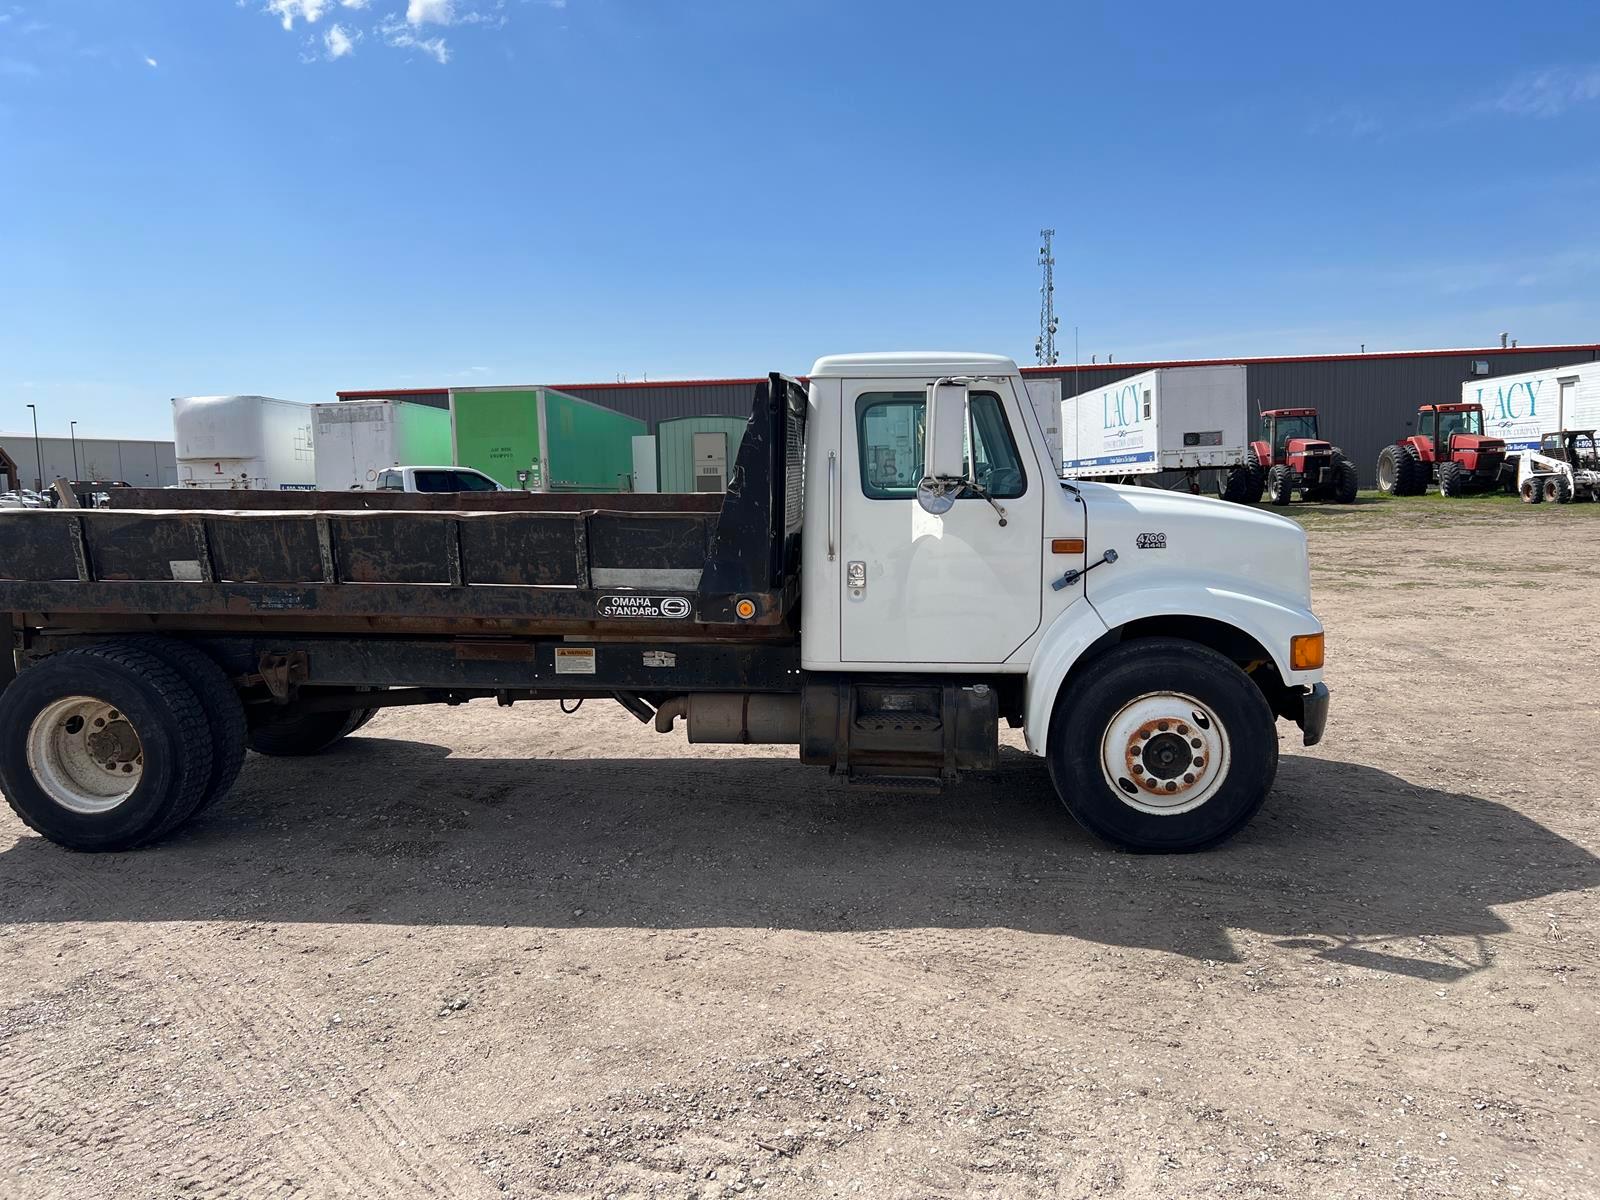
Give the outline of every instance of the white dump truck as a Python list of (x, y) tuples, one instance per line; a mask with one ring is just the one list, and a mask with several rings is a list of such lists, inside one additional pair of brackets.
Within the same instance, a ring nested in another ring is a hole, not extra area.
[(1062, 473), (1071, 478), (1134, 482), (1164, 472), (1183, 472), (1191, 491), (1199, 491), (1199, 472), (1215, 470), (1219, 497), (1241, 503), (1253, 503), (1261, 497), (1265, 475), (1250, 453), (1251, 410), (1246, 387), (1246, 367), (1237, 365), (1159, 368), (1100, 386), (1061, 401)]
[[(726, 494), (488, 494), (479, 506), (440, 510), (437, 497), (415, 496), (419, 510), (0, 510), (0, 642), (8, 646), (0, 682), (0, 788), (25, 823), (60, 844), (86, 850), (131, 848), (164, 837), (229, 790), (247, 746), (269, 756), (319, 753), (355, 731), (379, 706), (606, 699), (667, 735), (683, 722), (690, 742), (796, 745), (799, 758), (864, 788), (935, 788), (998, 763), (1001, 722), (1020, 730), (1067, 810), (1097, 836), (1136, 851), (1190, 851), (1237, 832), (1266, 800), (1278, 765), (1280, 717), (1299, 726), (1306, 745), (1321, 739), (1328, 710), (1321, 625), (1311, 608), (1306, 533), (1284, 517), (1168, 491), (1061, 479), (1017, 365), (992, 354), (880, 354), (820, 358), (804, 383), (774, 373), (758, 386)], [(322, 777), (337, 786), (337, 758)]]
[(172, 400), (177, 476), (180, 487), (222, 490), (315, 490), (316, 484), (311, 406), (261, 395), (179, 397)]

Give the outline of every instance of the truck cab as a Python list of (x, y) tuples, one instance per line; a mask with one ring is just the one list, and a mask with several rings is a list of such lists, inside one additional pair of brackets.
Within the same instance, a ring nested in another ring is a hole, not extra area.
[(97, 510), (0, 514), (0, 630), (14, 653), (0, 667), (0, 784), (21, 816), (49, 838), (80, 849), (127, 849), (166, 835), (228, 790), (246, 746), (268, 755), (317, 753), (356, 730), (378, 706), (472, 701), (611, 700), (663, 734), (685, 724), (690, 742), (797, 745), (799, 759), (865, 788), (938, 788), (999, 764), (1001, 722), (1017, 729), (1066, 809), (1097, 837), (1138, 852), (1192, 851), (1219, 843), (1244, 826), (1267, 798), (1277, 769), (1280, 718), (1315, 745), (1328, 717), (1321, 625), (1311, 608), (1306, 536), (1297, 523), (1253, 508), (1151, 488), (1062, 479), (1015, 362), (975, 353), (888, 353), (819, 358), (805, 383), (775, 373), (760, 383), (720, 507), (634, 495), (520, 494), (497, 505), (272, 510)]
[(498, 482), (476, 469), (456, 466), (396, 466), (379, 473), (376, 483), (376, 491), (427, 493), (494, 492), (506, 490)]

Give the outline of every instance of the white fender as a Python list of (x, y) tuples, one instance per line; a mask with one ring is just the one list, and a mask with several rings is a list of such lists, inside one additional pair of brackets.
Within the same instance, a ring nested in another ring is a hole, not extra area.
[(1261, 644), (1273, 660), (1286, 684), (1308, 686), (1321, 680), (1322, 672), (1289, 670), (1289, 644), (1294, 635), (1322, 632), (1321, 624), (1309, 609), (1280, 600), (1245, 594), (1220, 583), (1153, 588), (1143, 581), (1130, 581), (1131, 586), (1094, 589), (1093, 603), (1080, 599), (1059, 616), (1044, 634), (1030, 666), (1026, 692), (1025, 738), (1031, 753), (1044, 755), (1050, 719), (1061, 684), (1084, 651), (1106, 632), (1144, 618), (1167, 616), (1207, 618), (1236, 628)]

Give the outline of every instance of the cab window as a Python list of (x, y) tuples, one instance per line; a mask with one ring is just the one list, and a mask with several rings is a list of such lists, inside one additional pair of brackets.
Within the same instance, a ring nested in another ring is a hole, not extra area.
[(400, 472), (394, 471), (385, 471), (380, 474), (377, 483), (377, 490), (403, 490), (403, 480)]
[[(857, 436), (861, 483), (864, 494), (871, 499), (912, 499), (924, 472), (921, 457), (926, 396), (923, 391), (865, 393), (856, 402)], [(1020, 497), (1026, 491), (1026, 476), (1018, 449), (998, 395), (991, 392), (972, 392), (969, 400), (975, 444), (972, 450), (977, 484), (997, 499)]]

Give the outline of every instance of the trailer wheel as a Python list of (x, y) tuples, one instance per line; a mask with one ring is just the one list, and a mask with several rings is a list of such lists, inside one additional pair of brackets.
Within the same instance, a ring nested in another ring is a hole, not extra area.
[(1274, 506), (1285, 506), (1291, 502), (1293, 494), (1292, 482), (1289, 469), (1284, 465), (1280, 464), (1272, 467), (1267, 476), (1266, 489), (1267, 497)]
[(249, 730), (247, 741), (250, 749), (264, 755), (276, 757), (302, 757), (321, 753), (352, 733), (369, 719), (375, 710), (367, 709), (344, 711), (314, 711), (295, 714), (291, 708), (289, 714), (279, 719), (256, 725)]
[(210, 732), (213, 758), (210, 782), (195, 811), (203, 811), (227, 794), (235, 783), (245, 757), (247, 730), (246, 714), (237, 690), (213, 658), (186, 642), (164, 637), (131, 639), (133, 644), (159, 657), (181, 677), (202, 702)]
[(21, 673), (0, 698), (0, 784), (11, 807), (28, 826), (54, 842), (78, 851), (128, 850), (164, 835), (193, 813), (212, 779), (211, 733), (201, 699), (162, 658), (125, 642), (60, 652)]
[(1101, 839), (1135, 852), (1187, 852), (1214, 846), (1243, 828), (1265, 802), (1277, 770), (1278, 746), (1273, 714), (1259, 688), (1231, 661), (1209, 648), (1176, 639), (1141, 639), (1110, 650), (1060, 698), (1051, 722), (1047, 758), (1056, 791), (1073, 818)]
[(1332, 472), (1331, 498), (1336, 504), (1351, 504), (1356, 500), (1358, 489), (1358, 474), (1354, 462), (1346, 456), (1339, 454), (1334, 457)]
[(1533, 504), (1541, 503), (1544, 499), (1544, 492), (1542, 481), (1536, 478), (1528, 478), (1521, 482), (1519, 489), (1520, 498), (1524, 503)]
[(1543, 500), (1559, 504), (1565, 504), (1571, 501), (1573, 492), (1571, 483), (1565, 475), (1558, 474), (1549, 476), (1543, 483)]
[(1464, 470), (1461, 463), (1454, 461), (1439, 463), (1438, 472), (1439, 489), (1441, 496), (1448, 498), (1460, 497), (1465, 491)]

